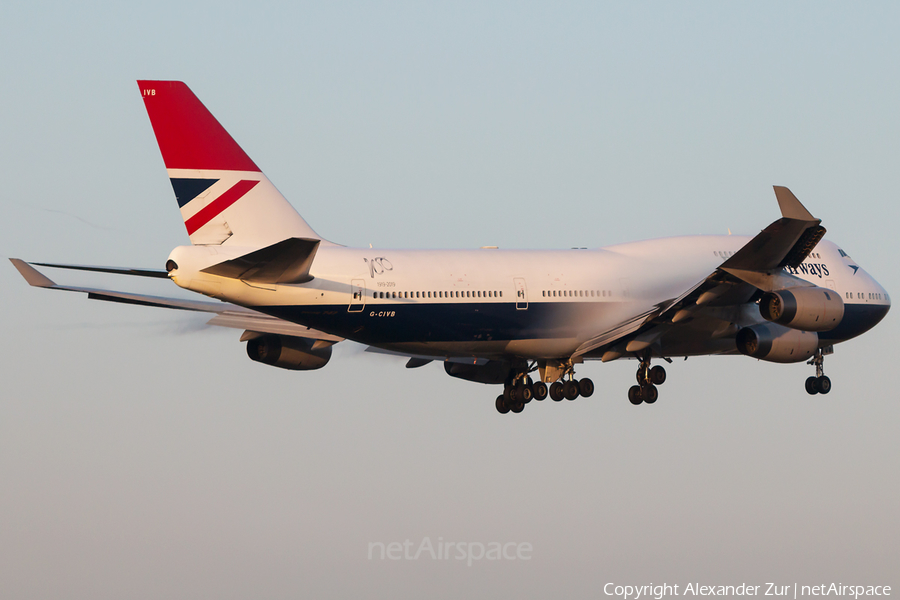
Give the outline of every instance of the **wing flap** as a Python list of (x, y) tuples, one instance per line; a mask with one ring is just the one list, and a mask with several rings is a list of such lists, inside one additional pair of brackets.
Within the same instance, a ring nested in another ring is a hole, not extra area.
[(215, 316), (206, 323), (210, 325), (239, 329), (260, 333), (267, 333), (276, 334), (320, 340), (336, 343), (341, 341), (345, 338), (332, 335), (301, 325), (252, 311), (241, 311), (227, 310)]
[(602, 347), (610, 345), (641, 329), (652, 317), (657, 311), (653, 310), (637, 316), (582, 343), (576, 350), (572, 357), (576, 358)]

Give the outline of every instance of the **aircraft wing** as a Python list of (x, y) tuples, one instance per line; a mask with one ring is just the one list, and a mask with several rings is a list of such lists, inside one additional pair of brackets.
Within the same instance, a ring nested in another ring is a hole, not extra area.
[(807, 287), (813, 284), (785, 272), (784, 267), (796, 267), (803, 262), (826, 233), (819, 219), (814, 218), (788, 188), (775, 185), (774, 189), (783, 216), (768, 226), (709, 275), (678, 297), (659, 304), (656, 308), (610, 330), (602, 332), (581, 344), (572, 357), (580, 357), (589, 353), (602, 354), (602, 360), (613, 360), (624, 355), (638, 353), (657, 343), (662, 336), (679, 327), (679, 323), (687, 323), (711, 309), (745, 304), (761, 293), (797, 287)]
[[(342, 338), (274, 317), (247, 308), (224, 302), (181, 299), (93, 288), (65, 286), (57, 284), (34, 268), (31, 264), (20, 259), (10, 258), (11, 262), (30, 285), (43, 288), (86, 293), (90, 299), (198, 312), (215, 313), (214, 317), (208, 321), (210, 325), (241, 329), (257, 333), (272, 333), (325, 341), (335, 343), (344, 340)], [(111, 267), (93, 267), (78, 265), (63, 265), (44, 263), (34, 263), (55, 267), (99, 272), (159, 277), (158, 272), (140, 269), (126, 269)]]
[(417, 368), (434, 361), (464, 364), (484, 365), (491, 361), (488, 358), (468, 356), (450, 357), (439, 355), (412, 354), (404, 352), (399, 352), (373, 346), (368, 346), (365, 351), (372, 353), (394, 356), (409, 359), (406, 366), (408, 368)]

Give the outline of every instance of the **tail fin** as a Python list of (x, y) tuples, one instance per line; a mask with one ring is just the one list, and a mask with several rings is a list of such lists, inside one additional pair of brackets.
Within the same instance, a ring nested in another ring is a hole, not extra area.
[(215, 118), (184, 83), (176, 81), (137, 81), (191, 242), (196, 245), (214, 245), (226, 243), (230, 245), (264, 247), (292, 237), (321, 239), (273, 185)]

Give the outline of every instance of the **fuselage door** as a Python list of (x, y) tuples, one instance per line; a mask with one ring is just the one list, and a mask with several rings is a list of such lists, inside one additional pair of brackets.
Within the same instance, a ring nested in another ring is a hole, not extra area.
[(516, 306), (517, 310), (527, 310), (528, 306), (526, 282), (524, 278), (514, 278), (514, 283), (516, 295)]
[(362, 312), (365, 306), (366, 288), (364, 279), (353, 279), (351, 282), (351, 296), (350, 303), (348, 307), (348, 312)]

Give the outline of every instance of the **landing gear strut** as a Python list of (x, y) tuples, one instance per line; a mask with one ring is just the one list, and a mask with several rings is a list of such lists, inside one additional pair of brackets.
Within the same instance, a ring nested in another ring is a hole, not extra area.
[(565, 398), (569, 400), (575, 400), (578, 396), (589, 397), (594, 393), (594, 384), (588, 377), (577, 381), (574, 377), (574, 371), (570, 368), (560, 378), (549, 386), (543, 381), (533, 382), (527, 372), (511, 373), (505, 385), (503, 394), (497, 397), (495, 404), (497, 411), (504, 415), (509, 412), (518, 413), (523, 411), (525, 405), (533, 399), (542, 401), (549, 395), (554, 401), (558, 402)]
[(824, 375), (824, 356), (831, 353), (831, 347), (817, 350), (815, 356), (807, 363), (816, 366), (816, 376), (807, 378), (805, 385), (805, 389), (810, 395), (821, 394), (826, 394), (830, 392), (832, 386), (831, 381), (828, 377)]
[(650, 363), (650, 354), (645, 354), (642, 359), (636, 374), (637, 385), (631, 387), (628, 392), (629, 401), (634, 405), (638, 405), (642, 403), (653, 404), (658, 398), (659, 393), (656, 386), (662, 385), (666, 380), (667, 375), (664, 367), (657, 365), (651, 368)]

